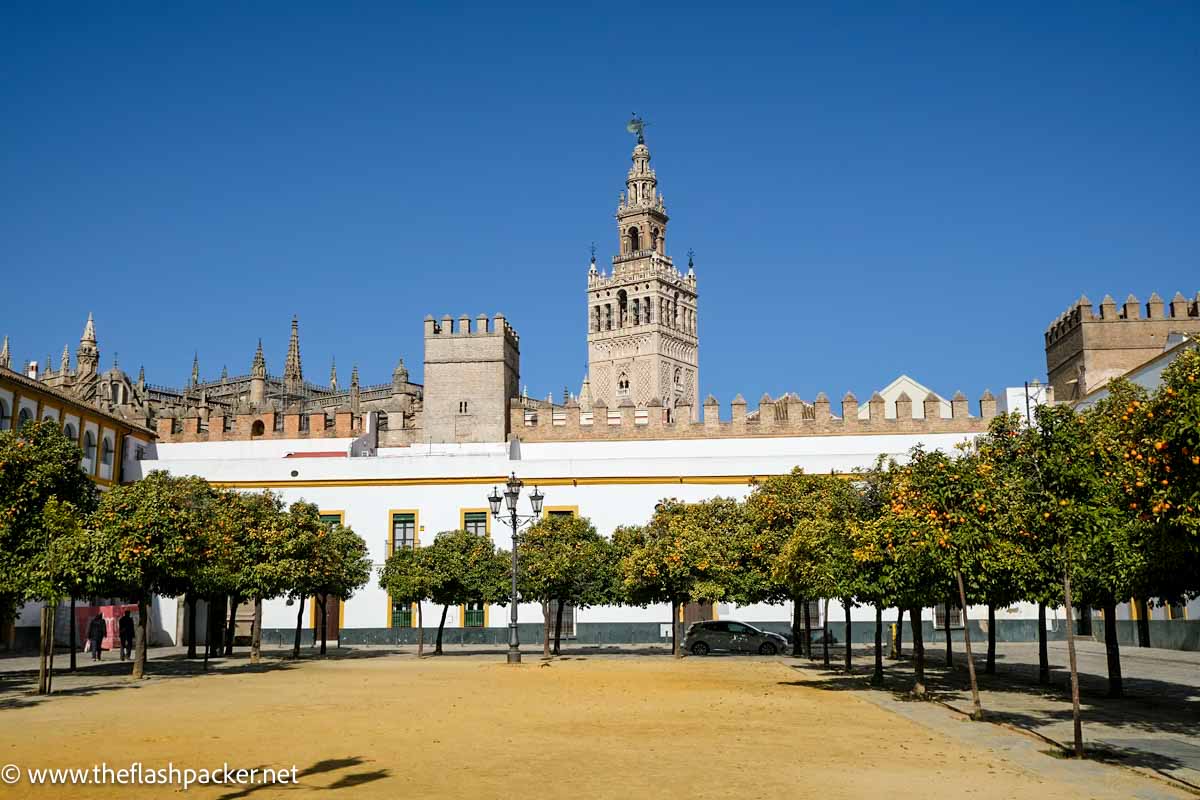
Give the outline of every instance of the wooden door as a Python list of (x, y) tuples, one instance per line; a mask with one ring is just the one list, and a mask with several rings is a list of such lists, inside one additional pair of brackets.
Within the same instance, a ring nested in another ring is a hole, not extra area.
[(714, 617), (714, 608), (711, 602), (707, 601), (701, 601), (697, 602), (690, 602), (684, 605), (684, 630), (685, 632), (692, 623), (702, 621), (711, 621)]
[[(339, 640), (340, 602), (338, 598), (330, 596), (326, 601), (326, 639), (330, 641)], [(311, 601), (313, 632), (313, 643), (319, 643), (321, 639), (320, 610), (320, 605), (314, 596)]]

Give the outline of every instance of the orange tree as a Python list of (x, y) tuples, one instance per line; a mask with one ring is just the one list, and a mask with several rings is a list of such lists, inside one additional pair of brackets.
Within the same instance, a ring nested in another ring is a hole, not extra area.
[[(234, 516), (226, 531), (230, 533), (226, 558), (230, 562), (233, 602), (238, 598), (248, 598), (253, 604), (254, 612), (251, 630), (250, 663), (259, 663), (261, 656), (261, 632), (264, 600), (281, 596), (292, 591), (298, 561), (306, 556), (303, 539), (294, 537), (281, 498), (269, 490), (258, 493), (231, 492), (226, 495), (229, 501), (225, 506), (225, 516)], [(362, 575), (357, 565), (353, 565), (354, 577)], [(352, 540), (343, 547), (354, 550)]]
[[(902, 468), (894, 460), (880, 455), (871, 468), (856, 471), (855, 482), (861, 498), (856, 516), (850, 528), (850, 541), (857, 595), (861, 601), (873, 604), (876, 608), (874, 665), (871, 682), (877, 684), (883, 683), (883, 609), (896, 603), (891, 561), (881, 539), (884, 525), (894, 522), (889, 515), (896, 478)], [(898, 644), (901, 633), (898, 626), (897, 632)]]
[(203, 561), (215, 555), (207, 533), (215, 514), (219, 494), (204, 480), (197, 477), (173, 477), (162, 471), (154, 471), (138, 482), (114, 487), (104, 494), (92, 518), (94, 566), (121, 595), (136, 600), (138, 609), (132, 677), (137, 678), (144, 676), (150, 604), (155, 595), (176, 596), (185, 592)]
[(77, 445), (63, 434), (58, 423), (51, 419), (38, 422), (29, 422), (17, 429), (0, 432), (0, 623), (9, 620), (19, 604), (29, 600), (45, 601), (41, 623), (41, 662), (39, 692), (46, 691), (46, 663), (52, 637), (52, 607), (63, 595), (63, 583), (56, 579), (49, 557), (51, 541), (63, 530), (61, 515), (57, 513), (48, 518), (43, 513), (52, 499), (69, 505), (72, 514), (86, 514), (95, 507), (96, 498), (94, 486), (80, 467), (81, 453)]
[(1200, 348), (1187, 346), (1163, 371), (1161, 385), (1147, 401), (1126, 406), (1121, 417), (1130, 444), (1122, 457), (1129, 469), (1129, 479), (1124, 487), (1126, 506), (1150, 525), (1150, 535), (1163, 558), (1156, 563), (1169, 565), (1168, 574), (1155, 576), (1160, 597), (1176, 601), (1200, 593)]
[[(559, 655), (563, 609), (567, 602), (578, 608), (605, 602), (610, 599), (613, 564), (608, 540), (599, 534), (589, 519), (580, 517), (549, 515), (536, 523), (520, 536), (520, 596), (527, 601), (541, 601), (547, 608), (553, 602), (557, 607), (553, 629), (553, 654)], [(543, 640), (549, 644), (548, 636)]]
[[(331, 525), (321, 522), (317, 506), (299, 500), (291, 506), (279, 532), (286, 545), (286, 554), (269, 567), (269, 574), (263, 584), (287, 588), (279, 592), (296, 598), (313, 597), (319, 621), (320, 654), (325, 656), (327, 648), (327, 605), (330, 597), (345, 601), (371, 579), (372, 563), (366, 543), (351, 529), (338, 523)], [(298, 656), (303, 606), (298, 613), (294, 656)], [(266, 538), (273, 539), (275, 535), (272, 531)]]
[[(858, 591), (856, 566), (853, 561), (850, 530), (859, 512), (862, 497), (848, 480), (831, 475), (805, 475), (797, 471), (791, 475), (786, 500), (776, 501), (781, 507), (777, 519), (791, 528), (772, 565), (771, 580), (788, 590), (794, 598), (825, 598), (838, 598), (842, 603), (845, 611), (846, 671), (850, 670), (851, 627), (850, 610)], [(827, 613), (823, 649), (824, 662), (829, 663)]]
[(672, 499), (660, 502), (649, 524), (640, 529), (623, 529), (617, 539), (623, 597), (632, 604), (641, 605), (668, 601), (671, 605), (675, 657), (682, 657), (683, 636), (681, 610), (688, 601), (719, 601), (728, 595), (736, 562), (731, 556), (732, 545), (743, 537), (739, 531), (745, 520), (740, 503), (728, 498), (718, 498), (696, 503), (687, 503)]
[(417, 606), (417, 635), (418, 657), (424, 656), (424, 631), (422, 605), (425, 600), (431, 597), (434, 580), (434, 576), (429, 568), (424, 548), (406, 547), (398, 547), (387, 559), (379, 574), (379, 585), (388, 592), (390, 600), (393, 604), (411, 604)]
[(423, 549), (423, 562), (431, 574), (430, 600), (443, 606), (435, 642), (435, 653), (441, 654), (443, 633), (448, 607), (471, 602), (506, 605), (509, 599), (511, 571), (509, 553), (498, 550), (487, 533), (475, 534), (462, 529), (437, 533), (432, 544)]

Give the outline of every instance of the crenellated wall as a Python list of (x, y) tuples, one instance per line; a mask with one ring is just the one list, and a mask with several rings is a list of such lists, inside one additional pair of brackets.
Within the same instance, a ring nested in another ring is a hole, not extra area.
[(1132, 294), (1120, 305), (1108, 294), (1097, 307), (1084, 295), (1046, 329), (1044, 334), (1047, 372), (1056, 397), (1061, 400), (1077, 400), (1116, 377), (1161, 353), (1170, 334), (1180, 332), (1191, 333), (1200, 332), (1200, 291), (1192, 300), (1177, 292), (1169, 304), (1154, 292), (1145, 304)]
[[(812, 404), (786, 399), (775, 400), (765, 395), (754, 412), (748, 412), (745, 400), (739, 394), (730, 405), (730, 420), (719, 419), (719, 403), (711, 396), (704, 402), (702, 419), (692, 423), (688, 407), (677, 408), (673, 421), (668, 421), (662, 405), (655, 403), (639, 407), (627, 402), (613, 409), (599, 403), (585, 410), (573, 402), (551, 409), (529, 409), (517, 398), (510, 404), (510, 425), (512, 433), (527, 442), (659, 439), (696, 439), (852, 435), (902, 433), (983, 433), (996, 413), (996, 399), (987, 391), (978, 400), (978, 416), (969, 415), (967, 398), (959, 392), (951, 401), (952, 415), (949, 419), (928, 413), (925, 419), (912, 417), (912, 400), (903, 394), (897, 400), (897, 418), (885, 418), (883, 398), (876, 393), (867, 403), (868, 417), (859, 419), (859, 400), (850, 392), (841, 400), (840, 416), (834, 416), (829, 399), (822, 393)], [(777, 413), (777, 407), (784, 402), (802, 413)], [(921, 403), (937, 404), (938, 400), (932, 394)]]
[(339, 410), (329, 416), (320, 411), (309, 414), (268, 412), (230, 415), (213, 414), (206, 419), (194, 413), (181, 418), (160, 416), (156, 421), (158, 441), (166, 443), (237, 441), (251, 440), (344, 438), (358, 436), (363, 432), (363, 417), (346, 410)]

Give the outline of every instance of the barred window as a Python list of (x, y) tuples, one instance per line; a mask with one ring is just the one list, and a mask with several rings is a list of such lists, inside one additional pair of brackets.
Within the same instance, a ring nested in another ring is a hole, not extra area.
[(413, 604), (407, 603), (394, 602), (392, 608), (392, 628), (410, 628), (414, 626)]
[(481, 511), (469, 511), (464, 513), (464, 529), (470, 533), (480, 535), (487, 533), (487, 512)]
[(411, 513), (394, 513), (392, 517), (392, 535), (393, 553), (398, 549), (415, 547), (415, 515)]
[(464, 623), (464, 627), (484, 627), (485, 623), (485, 613), (483, 601), (473, 601), (465, 604)]
[[(946, 604), (939, 604), (934, 606), (934, 623), (935, 629), (946, 630)], [(962, 629), (963, 625), (962, 610), (958, 606), (950, 605), (950, 625), (951, 629)]]

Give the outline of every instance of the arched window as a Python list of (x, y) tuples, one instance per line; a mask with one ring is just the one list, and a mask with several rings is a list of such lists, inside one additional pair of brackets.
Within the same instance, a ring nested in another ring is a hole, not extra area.
[(634, 298), (632, 305), (632, 317), (634, 325), (639, 325), (641, 322), (641, 303), (640, 299)]
[(654, 250), (659, 250), (660, 233), (657, 227), (651, 229), (651, 237), (650, 248)]
[(64, 436), (73, 442), (78, 442), (78, 433), (76, 427), (70, 423), (64, 425)]
[(622, 372), (619, 376), (617, 384), (617, 396), (622, 397), (628, 396), (629, 392), (629, 380), (626, 372)]
[(111, 465), (113, 461), (113, 457), (114, 449), (112, 439), (109, 437), (103, 437), (101, 444), (101, 463), (105, 465)]
[(612, 313), (612, 304), (605, 304), (605, 330), (612, 330), (613, 326)]
[(618, 327), (624, 327), (627, 321), (628, 303), (628, 298), (625, 290), (620, 290), (617, 295), (618, 303)]
[(19, 429), (32, 420), (33, 416), (29, 409), (24, 407), (19, 410), (17, 428)]
[(4, 399), (0, 399), (0, 430), (6, 430), (10, 428), (11, 424), (11, 413), (8, 404)]
[(84, 443), (83, 452), (84, 460), (88, 465), (89, 469), (94, 462), (96, 453), (96, 443), (94, 434), (90, 431), (86, 431), (84, 437)]
[(682, 388), (682, 369), (677, 367), (674, 372), (674, 377), (673, 381), (676, 388)]
[(262, 437), (265, 433), (265, 423), (261, 420), (256, 420), (252, 423), (250, 432), (252, 437)]
[(679, 294), (675, 292), (672, 305), (673, 313), (672, 315), (673, 319), (673, 325), (677, 330), (680, 326)]
[(644, 324), (651, 324), (652, 320), (651, 314), (652, 302), (650, 298), (645, 298), (643, 305)]
[(638, 228), (636, 226), (629, 228), (628, 235), (628, 240), (630, 253), (637, 252), (640, 248), (640, 236)]

